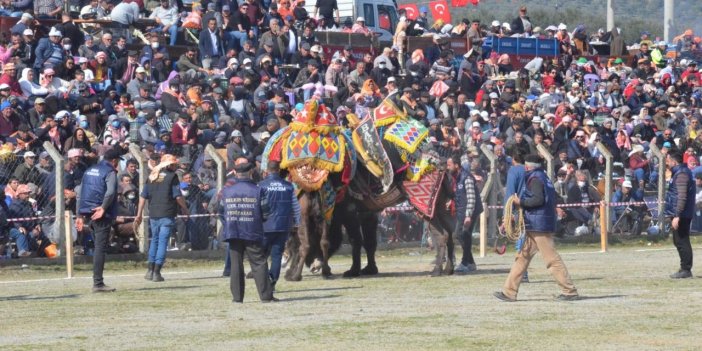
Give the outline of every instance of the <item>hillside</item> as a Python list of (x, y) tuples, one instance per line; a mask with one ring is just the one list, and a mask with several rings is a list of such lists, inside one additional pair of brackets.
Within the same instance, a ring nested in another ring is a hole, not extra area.
[[(469, 5), (463, 8), (450, 8), (454, 24), (462, 18), (472, 19), (477, 17), (487, 24), (496, 19), (502, 22), (510, 22), (517, 14), (519, 6), (526, 5), (529, 11), (529, 15), (535, 24), (544, 28), (549, 25), (557, 25), (561, 22), (568, 24), (570, 30), (578, 24), (586, 24), (589, 33), (606, 26), (606, 0), (531, 0), (527, 1), (493, 0), (481, 0), (480, 4), (476, 7)], [(650, 31), (654, 37), (663, 37), (663, 0), (614, 0), (615, 25), (621, 28), (627, 42), (632, 42), (639, 38), (639, 33), (644, 30)], [(699, 19), (702, 14), (702, 0), (676, 0), (674, 13), (675, 17), (674, 31), (675, 35), (681, 33), (688, 28), (693, 29), (697, 35), (702, 35), (702, 23)], [(426, 4), (430, 1), (413, 2), (401, 0), (397, 4), (411, 3)]]

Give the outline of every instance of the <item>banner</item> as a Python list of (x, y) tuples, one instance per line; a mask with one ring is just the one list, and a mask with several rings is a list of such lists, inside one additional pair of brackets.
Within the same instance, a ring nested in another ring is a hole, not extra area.
[(451, 15), (448, 9), (448, 4), (446, 0), (437, 0), (429, 2), (429, 6), (431, 10), (432, 16), (434, 21), (441, 20), (446, 24), (451, 24)]
[(403, 9), (406, 11), (406, 15), (407, 19), (412, 20), (416, 19), (419, 15), (419, 11), (417, 5), (415, 4), (401, 4), (403, 5), (398, 5), (398, 9)]

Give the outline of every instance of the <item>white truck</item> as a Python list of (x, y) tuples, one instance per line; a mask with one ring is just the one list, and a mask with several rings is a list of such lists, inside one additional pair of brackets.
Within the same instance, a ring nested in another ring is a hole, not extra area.
[[(379, 34), (379, 42), (392, 42), (393, 33), (398, 23), (398, 17), (396, 4), (391, 0), (337, 0), (341, 25), (342, 27), (347, 18), (355, 23), (356, 18), (361, 17), (365, 18), (365, 24), (375, 32)], [(316, 0), (306, 0), (305, 7), (311, 18), (315, 13)]]

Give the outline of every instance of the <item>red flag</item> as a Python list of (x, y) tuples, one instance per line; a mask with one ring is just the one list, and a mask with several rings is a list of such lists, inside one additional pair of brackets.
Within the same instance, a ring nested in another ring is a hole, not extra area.
[(406, 11), (406, 15), (407, 19), (413, 20), (417, 18), (419, 14), (418, 8), (416, 4), (403, 4), (398, 6), (399, 9), (403, 9)]
[(451, 23), (451, 15), (448, 9), (448, 4), (446, 0), (438, 0), (434, 1), (430, 1), (429, 5), (432, 13), (433, 21), (442, 20), (446, 24)]
[(471, 0), (471, 2), (474, 6), (478, 6), (478, 5), (480, 1), (481, 0)]
[[(451, 6), (454, 7), (460, 7), (467, 6), (469, 0), (451, 0)], [(473, 0), (471, 1), (476, 1), (474, 0)]]

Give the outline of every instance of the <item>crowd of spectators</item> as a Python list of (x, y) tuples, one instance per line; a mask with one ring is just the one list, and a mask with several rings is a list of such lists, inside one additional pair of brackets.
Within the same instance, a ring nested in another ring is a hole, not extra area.
[[(656, 43), (653, 53), (647, 50), (648, 34), (642, 37), (638, 54), (625, 56), (593, 57), (580, 44), (584, 27), (569, 33), (566, 24), (550, 25), (543, 30), (530, 21), (524, 6), (512, 23), (481, 25), (480, 19), (464, 19), (457, 24), (430, 23), (424, 8), (418, 19), (409, 20), (401, 9), (392, 44), (372, 53), (356, 54), (350, 45), (326, 55), (314, 32), (334, 26), (372, 36), (362, 17), (341, 24), (335, 0), (317, 0), (315, 14), (307, 13), (304, 1), (223, 1), (192, 3), (185, 1), (83, 1), (75, 13), (63, 11), (62, 1), (37, 0), (22, 8), (2, 4), (4, 14), (19, 18), (8, 39), (0, 40), (0, 141), (0, 180), (6, 201), (0, 207), (1, 243), (14, 242), (16, 256), (44, 255), (44, 247), (57, 240), (52, 218), (33, 219), (38, 216), (53, 216), (56, 191), (64, 191), (69, 210), (74, 211), (83, 171), (112, 147), (126, 150), (119, 177), (119, 213), (110, 244), (114, 252), (135, 252), (138, 246), (130, 217), (135, 214), (139, 171), (138, 164), (126, 151), (130, 145), (138, 145), (153, 167), (165, 153), (178, 156), (180, 185), (192, 214), (206, 213), (216, 186), (216, 165), (203, 151), (207, 144), (226, 151), (228, 165), (241, 156), (259, 162), (267, 140), (288, 123), (303, 101), (315, 97), (323, 100), (343, 120), (347, 112), (363, 115), (388, 97), (411, 117), (430, 127), (429, 142), (444, 156), (461, 156), (480, 184), (486, 180), (487, 163), (479, 148), (485, 144), (498, 156), (497, 169), (503, 182), (509, 168), (525, 155), (538, 153), (537, 145), (543, 145), (556, 156), (557, 186), (564, 202), (591, 202), (601, 195), (589, 188), (604, 170), (604, 158), (596, 146), (601, 141), (614, 156), (616, 174), (636, 194), (657, 187), (657, 161), (649, 154), (652, 143), (664, 151), (679, 148), (695, 174), (702, 174), (701, 84), (701, 74), (694, 59), (665, 58), (665, 43)], [(558, 38), (562, 55), (531, 61), (524, 69), (516, 69), (509, 55), (501, 55), (481, 46), (485, 39), (513, 35)], [(214, 224), (211, 218), (193, 218), (179, 221), (176, 247), (205, 249)], [(90, 230), (78, 219), (76, 244), (82, 253), (90, 253)], [(405, 38), (413, 36), (430, 36), (433, 42), (428, 47), (407, 52)], [(469, 37), (469, 51), (463, 55), (455, 54), (445, 37)], [(64, 170), (57, 170), (43, 146), (47, 141), (66, 158)], [(684, 53), (694, 51), (699, 42), (688, 32), (678, 38)], [(623, 47), (619, 31), (598, 33), (598, 39)], [(87, 23), (73, 23), (78, 16), (84, 19), (112, 19), (113, 27)], [(145, 24), (144, 41), (130, 29), (142, 19)], [(64, 189), (55, 189), (55, 172), (64, 174)], [(57, 24), (47, 28), (38, 20), (61, 17)], [(31, 218), (7, 223), (9, 218)]]

